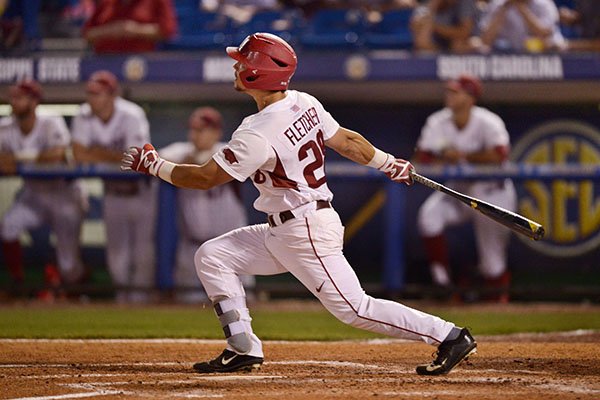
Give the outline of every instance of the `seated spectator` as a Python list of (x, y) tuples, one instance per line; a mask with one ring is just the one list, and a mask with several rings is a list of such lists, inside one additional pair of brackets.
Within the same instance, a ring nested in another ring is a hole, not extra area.
[(414, 38), (415, 50), (430, 51), (448, 50), (454, 52), (465, 52), (471, 49), (468, 39), (473, 35), (473, 31), (476, 26), (476, 8), (474, 0), (429, 0), (426, 4), (416, 9), (411, 20), (411, 28)]
[(597, 0), (575, 0), (575, 9), (571, 9), (566, 7), (561, 7), (559, 11), (561, 23), (567, 26), (573, 27), (578, 35), (577, 39), (569, 39), (567, 42), (567, 50), (574, 51), (600, 51), (600, 8)]
[(280, 9), (280, 5), (278, 0), (201, 0), (201, 8), (206, 11), (219, 13), (227, 16), (233, 20), (238, 26), (248, 22), (254, 15), (256, 13), (260, 11)]
[(481, 50), (485, 52), (492, 50), (519, 52), (523, 51), (536, 52), (551, 50), (559, 50), (564, 48), (565, 42), (558, 25), (559, 21), (558, 9), (552, 0), (492, 0), (486, 12), (482, 17), (481, 26)]
[(93, 14), (95, 7), (95, 0), (45, 0), (41, 9), (40, 20), (42, 36), (46, 38), (80, 38), (82, 26)]
[(171, 0), (101, 0), (97, 5), (94, 13), (84, 26), (83, 31), (85, 38), (93, 47), (96, 53), (128, 53), (147, 52), (156, 50), (158, 43), (172, 37), (177, 29), (177, 22), (173, 5)]
[(342, 5), (340, 0), (280, 0), (280, 3), (285, 7), (292, 8), (296, 8), (302, 11), (303, 15), (307, 18), (311, 18), (316, 12), (322, 9), (341, 8)]
[(5, 8), (3, 13), (0, 12), (0, 51), (4, 52), (11, 51), (24, 51), (37, 50), (41, 39), (38, 17), (41, 5), (41, 0), (9, 0), (3, 4)]
[(357, 0), (355, 2), (361, 10), (365, 13), (367, 21), (371, 23), (377, 23), (381, 21), (384, 13), (396, 10), (410, 10), (415, 8), (418, 4), (417, 0), (381, 0), (365, 1)]

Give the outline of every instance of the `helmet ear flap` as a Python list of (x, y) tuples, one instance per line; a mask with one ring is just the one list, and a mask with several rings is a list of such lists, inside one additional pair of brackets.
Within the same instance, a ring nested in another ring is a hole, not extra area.
[(256, 33), (247, 37), (238, 48), (227, 47), (227, 54), (234, 59), (244, 65), (244, 70), (239, 72), (240, 78), (245, 82), (248, 89), (256, 89), (277, 91), (280, 90), (286, 90), (293, 75), (296, 69), (297, 59), (295, 52), (291, 46), (282, 39), (275, 35), (267, 33)]

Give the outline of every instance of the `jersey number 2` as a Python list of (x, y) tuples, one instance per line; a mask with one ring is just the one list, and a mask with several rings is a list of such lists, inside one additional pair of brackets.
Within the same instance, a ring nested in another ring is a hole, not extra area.
[[(315, 175), (315, 171), (323, 167), (324, 163), (325, 146), (323, 133), (320, 129), (316, 135), (316, 140), (310, 140), (299, 148), (298, 153), (298, 158), (300, 162), (309, 157), (309, 151), (315, 159), (311, 162), (303, 169), (303, 175), (309, 187), (313, 188), (317, 188), (326, 183), (326, 178), (324, 172), (322, 177), (317, 179)], [(292, 187), (296, 187), (296, 183), (289, 180), (281, 164), (275, 167), (275, 173), (280, 167), (278, 174), (269, 173), (272, 177), (272, 183), (273, 187), (287, 188)], [(254, 174), (254, 183), (261, 184), (267, 181), (264, 173), (259, 170)]]
[(326, 183), (326, 178), (324, 174), (321, 178), (317, 179), (315, 175), (315, 171), (323, 167), (324, 163), (325, 146), (323, 133), (320, 129), (316, 135), (316, 141), (312, 140), (301, 146), (298, 152), (298, 157), (301, 162), (309, 156), (309, 150), (311, 151), (315, 159), (304, 168), (303, 174), (310, 188), (317, 188)]

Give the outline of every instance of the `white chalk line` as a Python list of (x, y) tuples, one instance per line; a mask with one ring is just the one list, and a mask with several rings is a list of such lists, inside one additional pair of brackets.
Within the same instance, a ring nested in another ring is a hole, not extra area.
[(27, 397), (13, 398), (7, 400), (57, 400), (74, 399), (91, 397), (111, 395), (118, 395), (123, 393), (122, 391), (105, 390), (101, 391), (97, 391), (77, 393), (73, 393), (61, 395), (43, 396)]
[[(202, 345), (213, 344), (221, 344), (225, 341), (221, 339), (198, 339), (176, 338), (152, 338), (142, 339), (138, 338), (124, 339), (64, 339), (60, 338), (56, 339), (42, 338), (0, 338), (0, 343), (95, 343), (128, 344), (132, 343), (153, 344), (198, 344)], [(501, 339), (520, 338), (524, 339), (531, 338), (542, 338), (545, 336), (576, 337), (600, 333), (600, 330), (586, 329), (577, 329), (579, 330), (548, 332), (528, 332), (500, 335), (477, 335), (477, 339), (481, 341), (488, 339), (492, 339), (496, 340)], [(377, 338), (375, 339), (358, 339), (331, 341), (305, 341), (283, 340), (267, 340), (262, 342), (265, 344), (287, 344), (296, 345), (301, 344), (322, 345), (326, 345), (342, 343), (364, 343), (372, 345), (384, 345), (400, 343), (417, 343), (411, 340), (391, 338)]]
[[(132, 367), (145, 366), (185, 366), (185, 363), (175, 362), (147, 362), (125, 363), (87, 363), (79, 362), (81, 363), (49, 364), (0, 364), (0, 368), (33, 368), (37, 367), (52, 368), (71, 368), (80, 366), (89, 367), (127, 367), (134, 366)], [(191, 362), (188, 364), (192, 364)]]

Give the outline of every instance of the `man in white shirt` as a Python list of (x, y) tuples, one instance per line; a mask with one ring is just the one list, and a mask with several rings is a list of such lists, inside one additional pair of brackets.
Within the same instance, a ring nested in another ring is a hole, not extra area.
[[(61, 179), (42, 179), (24, 178), (22, 188), (18, 193), (14, 202), (2, 217), (0, 233), (2, 239), (3, 255), (15, 285), (22, 285), (24, 277), (21, 245), (19, 239), (23, 232), (45, 224), (49, 225), (56, 238), (56, 254), (58, 266), (62, 281), (67, 284), (77, 283), (84, 277), (84, 270), (80, 256), (79, 238), (84, 212), (85, 200), (78, 181)], [(0, 120), (0, 174), (15, 174), (19, 164), (66, 163), (65, 155), (70, 145), (70, 137), (68, 129), (63, 118), (59, 116), (41, 115), (36, 110), (42, 96), (42, 88), (36, 81), (26, 80), (9, 87), (9, 100), (12, 110), (12, 115)]]
[[(143, 303), (152, 300), (151, 291), (155, 285), (155, 242), (156, 188), (146, 179), (133, 180), (105, 179), (104, 184), (103, 215), (106, 231), (106, 251), (108, 268), (113, 282), (117, 289), (116, 298), (117, 302), (128, 302)], [(80, 112), (72, 120), (73, 153), (76, 161), (85, 164), (91, 163), (113, 165), (118, 164), (124, 150), (137, 143), (150, 140), (149, 124), (143, 109), (134, 103), (119, 96), (118, 80), (110, 71), (97, 71), (91, 75), (86, 85), (87, 102), (81, 106)]]
[(200, 373), (229, 372), (259, 368), (264, 358), (261, 340), (253, 333), (249, 313), (239, 275), (269, 275), (291, 272), (338, 319), (353, 326), (394, 337), (420, 341), (439, 346), (435, 360), (430, 364), (417, 367), (417, 373), (428, 375), (445, 374), (476, 350), (476, 343), (466, 328), (460, 329), (452, 323), (392, 301), (373, 298), (365, 293), (354, 271), (343, 254), (343, 226), (331, 203), (333, 196), (327, 185), (324, 165), (325, 147), (329, 147), (355, 162), (381, 170), (394, 181), (411, 184), (411, 164), (375, 148), (359, 133), (341, 127), (316, 98), (306, 93), (286, 89), (297, 66), (297, 57), (292, 47), (278, 36), (266, 33), (256, 33), (247, 37), (238, 48), (228, 47), (227, 54), (236, 60), (234, 89), (252, 96), (259, 112), (245, 118), (228, 143), (206, 163), (200, 166), (171, 163), (159, 157), (151, 144), (130, 148), (122, 159), (122, 168), (157, 176), (179, 187), (207, 189), (235, 180), (243, 181), (250, 177), (260, 193), (254, 207), (267, 215), (267, 223), (237, 229), (204, 243), (195, 254), (196, 270), (209, 298), (213, 303), (227, 340), (227, 348), (216, 359), (195, 364), (194, 369)]
[[(473, 76), (463, 75), (448, 83), (446, 89), (446, 107), (428, 117), (417, 144), (415, 158), (419, 163), (435, 163), (445, 165), (459, 164), (479, 166), (484, 165), (500, 168), (507, 159), (510, 149), (510, 139), (504, 123), (499, 116), (475, 104), (482, 92), (481, 82)], [(510, 231), (467, 207), (458, 201), (440, 192), (434, 192), (422, 205), (418, 214), (418, 225), (429, 260), (432, 279), (435, 284), (446, 289), (455, 286), (450, 269), (448, 251), (443, 230), (449, 227), (473, 220), (479, 258), (478, 269), (485, 282), (487, 299), (507, 303), (510, 278), (507, 269), (506, 252)], [(466, 194), (500, 206), (509, 210), (516, 210), (516, 191), (510, 179), (488, 181), (458, 181), (446, 182), (447, 186)]]
[(537, 52), (547, 50), (553, 50), (564, 49), (565, 41), (559, 29), (559, 12), (553, 0), (492, 0), (481, 19), (481, 39), (483, 46), (483, 50), (489, 49), (515, 52), (526, 51)]

